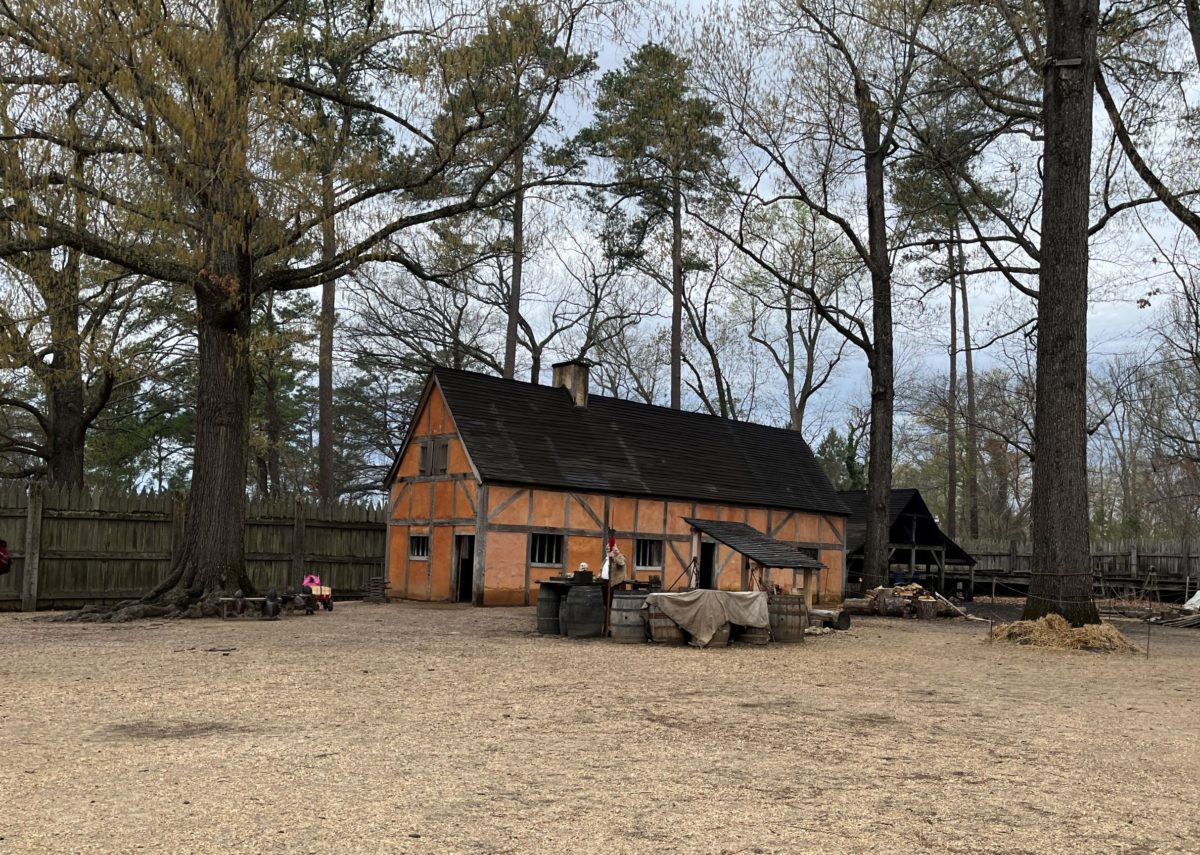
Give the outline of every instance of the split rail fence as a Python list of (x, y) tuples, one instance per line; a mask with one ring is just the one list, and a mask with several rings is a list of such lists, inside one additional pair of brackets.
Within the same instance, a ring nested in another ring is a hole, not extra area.
[[(143, 595), (168, 575), (176, 550), (182, 546), (184, 495), (179, 493), (154, 494), (95, 492), (0, 482), (0, 538), (7, 541), (13, 561), (12, 571), (0, 577), (0, 610), (78, 607), (87, 603), (114, 602)], [(293, 498), (248, 500), (244, 540), (247, 569), (252, 582), (261, 590), (298, 585), (306, 572), (317, 572), (337, 596), (365, 596), (371, 578), (382, 576), (387, 513), (382, 505), (322, 505)]]

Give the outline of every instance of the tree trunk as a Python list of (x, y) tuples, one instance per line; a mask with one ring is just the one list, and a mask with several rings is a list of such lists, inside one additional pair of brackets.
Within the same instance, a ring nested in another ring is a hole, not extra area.
[(503, 378), (514, 379), (515, 370), (518, 330), (520, 316), (523, 269), (524, 243), (523, 227), (525, 192), (523, 187), (524, 173), (524, 151), (523, 147), (515, 153), (514, 172), (514, 183), (517, 189), (513, 201), (512, 238), (512, 266), (510, 287), (508, 299)]
[(242, 308), (210, 299), (208, 289), (198, 288), (198, 371), (195, 449), (191, 490), (186, 512), (184, 541), (178, 562), (167, 579), (145, 599), (152, 600), (172, 589), (193, 594), (210, 594), (235, 587), (247, 592), (253, 589), (244, 569), (243, 542), (250, 378), (248, 341), (250, 314), (248, 300)]
[(682, 312), (684, 293), (684, 278), (682, 254), (682, 203), (681, 182), (678, 176), (673, 178), (671, 210), (672, 222), (671, 244), (672, 278), (671, 353), (670, 358), (671, 409), (681, 410)]
[[(336, 318), (336, 279), (323, 283), (319, 327), (318, 384), (318, 493), (321, 503), (333, 503), (337, 497), (333, 468), (334, 448), (333, 377), (333, 349)], [(329, 261), (336, 253), (336, 231), (333, 211), (334, 197), (332, 173), (327, 168), (322, 175), (322, 260)]]
[(979, 518), (979, 487), (978, 476), (981, 465), (981, 454), (978, 440), (975, 383), (972, 342), (970, 330), (968, 294), (965, 257), (959, 232), (959, 259), (958, 274), (961, 291), (962, 343), (965, 360), (965, 375), (967, 402), (966, 419), (966, 445), (967, 528), (969, 537), (976, 539), (980, 537)]
[(1086, 466), (1087, 445), (1086, 410), (1089, 190), (1098, 0), (1051, 0), (1047, 5), (1047, 65), (1045, 73), (1042, 238), (1040, 260), (1032, 511), (1032, 576), (1024, 617), (1032, 620), (1049, 613), (1059, 613), (1076, 626), (1100, 620), (1093, 597), (1089, 547)]
[(863, 570), (864, 590), (885, 583), (887, 578), (889, 530), (889, 505), (892, 477), (894, 398), (893, 333), (892, 325), (891, 264), (888, 252), (886, 215), (884, 206), (885, 194), (884, 152), (881, 145), (879, 111), (861, 79), (855, 86), (864, 145), (869, 261), (872, 284), (872, 345), (868, 358), (871, 382), (867, 520)]
[(958, 328), (956, 298), (957, 286), (954, 247), (953, 242), (949, 242), (947, 258), (950, 300), (950, 364), (947, 400), (947, 480), (946, 531), (949, 537), (953, 538), (957, 537), (957, 487), (958, 483), (957, 412), (958, 401), (957, 396), (958, 383), (957, 368), (957, 332)]
[(49, 262), (44, 267), (44, 277), (39, 286), (46, 304), (52, 343), (50, 365), (40, 364), (35, 367), (45, 390), (47, 402), (46, 454), (48, 480), (54, 484), (82, 488), (84, 480), (85, 396), (81, 364), (79, 321), (79, 284), (77, 275), (72, 275), (72, 267), (78, 263), (69, 261), (65, 270), (55, 270)]
[(257, 208), (251, 189), (247, 155), (249, 134), (248, 69), (242, 54), (256, 20), (251, 0), (223, 0), (218, 5), (217, 54), (209, 59), (213, 102), (223, 108), (197, 119), (195, 153), (209, 160), (210, 179), (203, 198), (205, 265), (195, 283), (198, 348), (196, 431), (191, 490), (186, 512), (184, 536), (177, 563), (168, 578), (145, 598), (146, 602), (164, 595), (211, 596), (234, 585), (246, 593), (253, 590), (244, 567), (244, 526), (246, 499), (247, 445), (250, 387), (249, 340), (254, 274), (251, 238)]

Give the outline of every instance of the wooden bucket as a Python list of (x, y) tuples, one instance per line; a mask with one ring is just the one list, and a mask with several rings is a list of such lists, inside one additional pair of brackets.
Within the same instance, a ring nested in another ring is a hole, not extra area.
[(656, 643), (671, 645), (682, 645), (686, 641), (683, 630), (670, 618), (651, 602), (648, 608), (647, 622), (651, 640)]
[(556, 587), (549, 585), (542, 585), (539, 589), (536, 607), (537, 625), (537, 631), (541, 634), (556, 635), (560, 633), (559, 614), (562, 597), (561, 593)]
[(803, 597), (798, 595), (773, 595), (769, 600), (768, 607), (771, 638), (780, 643), (798, 643), (804, 641), (804, 632), (807, 622)]
[(642, 608), (647, 596), (647, 592), (625, 591), (617, 591), (613, 593), (610, 624), (612, 641), (619, 643), (644, 643), (647, 638), (646, 614)]
[(602, 637), (604, 631), (606, 611), (604, 587), (596, 585), (578, 585), (571, 588), (567, 598), (567, 636), (574, 638)]

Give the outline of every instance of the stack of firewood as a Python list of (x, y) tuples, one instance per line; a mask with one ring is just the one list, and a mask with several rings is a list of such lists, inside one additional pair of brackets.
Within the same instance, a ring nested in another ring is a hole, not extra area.
[(943, 600), (936, 598), (919, 584), (913, 583), (906, 585), (877, 587), (869, 591), (861, 598), (846, 599), (842, 605), (843, 610), (852, 614), (877, 614), (887, 616), (915, 616), (928, 617), (953, 613), (952, 607)]

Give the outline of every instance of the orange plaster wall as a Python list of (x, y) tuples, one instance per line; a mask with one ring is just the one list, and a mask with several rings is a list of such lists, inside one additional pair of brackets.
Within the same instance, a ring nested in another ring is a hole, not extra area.
[(454, 474), (465, 473), (471, 473), (471, 469), (464, 446), (460, 440), (455, 439), (450, 442), (448, 452), (448, 473)]
[(407, 596), (412, 599), (423, 600), (429, 600), (430, 584), (430, 563), (428, 559), (419, 559), (409, 558)]
[(664, 501), (640, 500), (638, 504), (636, 529), (639, 533), (648, 534), (663, 534)]
[(667, 508), (667, 533), (689, 535), (690, 527), (683, 519), (692, 516), (692, 503), (669, 502)]
[(443, 601), (451, 599), (452, 549), (452, 528), (448, 526), (435, 526), (431, 532), (431, 555), (429, 564), (430, 578), (430, 599), (434, 601)]
[(528, 550), (528, 535), (523, 533), (501, 532), (488, 532), (486, 545), (487, 559), (484, 580), (486, 604), (523, 604), (525, 599), (525, 569)]
[(565, 510), (567, 494), (559, 492), (543, 490), (533, 490), (533, 512), (532, 523), (537, 526), (560, 528), (565, 526)]
[[(489, 522), (497, 524), (506, 524), (523, 525), (527, 523), (529, 518), (529, 500), (528, 491), (523, 488), (497, 488), (494, 493), (489, 489), (489, 505), (492, 510), (489, 513)], [(504, 501), (515, 494), (519, 494), (511, 504), (498, 513), (496, 511)]]
[(388, 526), (388, 588), (394, 595), (407, 595), (405, 574), (408, 538), (408, 526)]
[(821, 602), (840, 602), (844, 595), (844, 552), (840, 550), (820, 550), (820, 560), (826, 565), (826, 569), (821, 571), (821, 579), (819, 589)]
[(626, 532), (635, 530), (634, 512), (635, 500), (627, 497), (613, 497), (610, 501), (610, 514), (609, 521), (610, 527), (618, 531)]
[[(585, 494), (575, 494), (570, 501), (570, 528), (575, 529), (601, 532), (602, 525), (604, 518), (604, 498), (601, 496)], [(601, 524), (597, 524), (597, 520), (601, 520)], [(592, 513), (587, 513), (589, 508)]]
[(444, 520), (453, 517), (454, 501), (455, 482), (451, 480), (432, 481), (434, 493), (434, 518)]
[[(567, 541), (565, 571), (570, 572), (577, 570), (581, 562), (587, 562), (592, 573), (599, 575), (604, 556), (603, 552), (604, 542), (600, 536), (568, 536)], [(622, 553), (628, 554), (622, 545)]]

